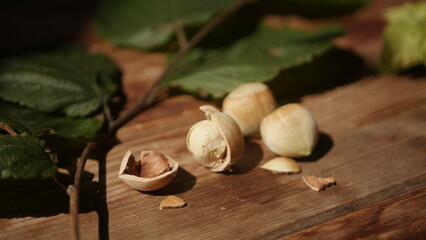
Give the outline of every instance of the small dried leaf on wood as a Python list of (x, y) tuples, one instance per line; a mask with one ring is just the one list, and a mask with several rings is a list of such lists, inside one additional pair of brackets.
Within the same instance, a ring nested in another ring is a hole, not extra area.
[(304, 181), (309, 187), (315, 191), (321, 191), (333, 185), (334, 184), (336, 184), (336, 180), (335, 182), (334, 178), (323, 178), (315, 176), (302, 176), (302, 177)]

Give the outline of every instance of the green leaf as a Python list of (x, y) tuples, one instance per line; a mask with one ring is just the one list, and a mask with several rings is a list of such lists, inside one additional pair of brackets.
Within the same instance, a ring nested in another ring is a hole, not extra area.
[(17, 179), (38, 178), (48, 178), (55, 174), (57, 168), (54, 163), (44, 151), (42, 144), (38, 139), (32, 136), (20, 136), (0, 135), (0, 179), (13, 178)]
[(234, 2), (233, 0), (218, 0), (214, 1), (200, 0), (196, 1), (190, 0), (129, 0), (125, 1), (115, 0), (104, 0), (101, 5), (97, 17), (97, 30), (112, 43), (121, 46), (128, 46), (146, 50), (150, 50), (161, 47), (171, 40), (173, 34), (173, 24), (180, 22), (186, 27), (195, 27), (200, 26), (205, 23), (216, 13), (220, 11)]
[(64, 136), (68, 138), (77, 137), (93, 138), (102, 126), (102, 123), (93, 119), (87, 118), (71, 118), (63, 116), (59, 116), (38, 112), (31, 109), (0, 101), (0, 122), (5, 122), (16, 131), (22, 133), (27, 132), (35, 136), (39, 135), (40, 133), (50, 129), (52, 133), (56, 133)]
[(87, 116), (94, 113), (99, 110), (102, 102), (107, 100), (117, 87), (117, 81), (118, 71), (115, 67), (109, 60), (102, 56), (89, 54), (78, 48), (73, 47), (69, 47), (48, 52), (36, 53), (15, 57), (9, 57), (0, 59), (0, 98), (26, 106), (42, 112), (50, 112), (61, 113), (73, 117)]
[(384, 49), (382, 55), (382, 63), (385, 70), (398, 71), (419, 65), (423, 65), (426, 66), (426, 2), (420, 3), (421, 2), (414, 4), (406, 4), (400, 7), (392, 8), (386, 12), (386, 18), (388, 22), (384, 32)]
[(255, 33), (248, 37), (235, 43), (230, 47), (219, 50), (214, 50), (196, 49), (189, 53), (180, 66), (178, 66), (174, 72), (161, 83), (164, 84), (170, 84), (192, 93), (197, 93), (207, 94), (215, 98), (221, 98), (241, 83), (257, 81), (264, 82), (274, 79), (282, 70), (301, 65), (312, 61), (314, 57), (321, 55), (334, 47), (330, 40), (335, 37), (343, 34), (343, 29), (338, 26), (330, 26), (317, 31), (313, 33), (308, 33), (288, 28), (277, 30), (271, 29), (265, 26), (261, 26)]

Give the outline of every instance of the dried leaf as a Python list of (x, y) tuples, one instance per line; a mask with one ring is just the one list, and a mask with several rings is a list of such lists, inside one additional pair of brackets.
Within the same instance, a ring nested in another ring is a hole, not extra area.
[(321, 191), (334, 184), (336, 184), (336, 180), (335, 182), (334, 178), (324, 178), (313, 176), (302, 176), (302, 177), (304, 181), (309, 187), (315, 191)]
[(186, 204), (186, 202), (180, 198), (179, 198), (175, 196), (169, 196), (167, 197), (161, 201), (159, 208), (160, 210), (164, 209), (177, 208), (181, 208), (185, 206)]

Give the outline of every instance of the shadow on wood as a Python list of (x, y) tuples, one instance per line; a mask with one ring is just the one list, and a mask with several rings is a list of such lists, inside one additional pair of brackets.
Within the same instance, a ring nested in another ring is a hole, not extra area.
[(299, 102), (302, 97), (310, 94), (323, 92), (333, 88), (351, 83), (359, 79), (366, 74), (367, 69), (365, 69), (362, 59), (352, 52), (335, 48), (327, 52), (320, 56), (315, 57), (311, 62), (290, 68), (282, 71), (277, 78), (267, 83), (273, 92), (279, 104), (282, 105), (291, 102)]
[(408, 69), (401, 71), (400, 74), (403, 75), (410, 77), (414, 80), (419, 80), (424, 79), (424, 78), (426, 75), (426, 66), (421, 65), (417, 65), (417, 66), (412, 67)]
[[(0, 218), (39, 217), (44, 217), (57, 215), (61, 213), (69, 213), (69, 198), (65, 191), (51, 179), (39, 179), (17, 180), (11, 179), (0, 181)], [(80, 201), (80, 213), (86, 213), (93, 210), (97, 199), (96, 194), (98, 186), (98, 183), (93, 181), (93, 174), (84, 171)], [(69, 179), (70, 176), (63, 174), (58, 175), (58, 179)], [(69, 183), (63, 183), (66, 185)]]
[(175, 178), (170, 184), (163, 188), (155, 191), (149, 192), (142, 192), (144, 193), (153, 195), (164, 196), (179, 194), (188, 191), (194, 187), (196, 183), (196, 177), (181, 167), (179, 167), (177, 174)]
[(233, 166), (232, 167), (232, 172), (227, 172), (224, 174), (245, 174), (249, 172), (253, 169), (259, 164), (263, 157), (263, 151), (260, 145), (249, 140), (245, 140), (245, 151), (243, 155), (239, 161)]
[(297, 158), (296, 161), (301, 162), (309, 162), (316, 161), (325, 156), (332, 148), (334, 144), (332, 138), (327, 134), (323, 132), (320, 132), (318, 138), (317, 143), (311, 155), (306, 157), (301, 158)]

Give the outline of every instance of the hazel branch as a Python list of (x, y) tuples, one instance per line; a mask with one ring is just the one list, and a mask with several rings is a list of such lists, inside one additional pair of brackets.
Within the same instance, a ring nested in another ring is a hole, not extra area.
[(71, 217), (72, 235), (72, 239), (76, 240), (80, 240), (78, 214), (79, 210), (79, 196), (80, 186), (82, 175), (88, 156), (92, 150), (94, 150), (97, 144), (93, 142), (89, 142), (83, 151), (81, 156), (78, 161), (77, 166), (77, 170), (74, 177), (74, 183), (68, 186), (67, 191), (68, 196), (69, 194), (70, 200), (69, 205), (69, 209)]
[(96, 143), (92, 142), (89, 142), (86, 146), (82, 153), (81, 157), (79, 159), (77, 165), (77, 170), (74, 177), (74, 182), (73, 184), (77, 190), (79, 190), (82, 177), (82, 173), (84, 169), (88, 156), (92, 150), (94, 150), (96, 147)]
[(75, 187), (74, 185), (69, 185), (66, 191), (70, 198), (69, 205), (69, 209), (71, 217), (72, 235), (72, 239), (74, 240), (78, 240), (80, 239), (79, 228), (78, 209), (79, 201), (79, 196), (78, 191)]
[(175, 55), (166, 68), (160, 76), (148, 89), (143, 96), (138, 99), (128, 110), (115, 121), (111, 125), (109, 132), (113, 133), (133, 118), (142, 111), (156, 102), (157, 93), (161, 90), (160, 83), (179, 63), (183, 56), (191, 49), (195, 46), (206, 36), (229, 17), (237, 11), (247, 4), (253, 0), (238, 0), (222, 12), (217, 15), (197, 32), (183, 48), (180, 48), (176, 55)]
[(102, 100), (102, 106), (106, 120), (108, 121), (108, 126), (112, 126), (111, 125), (113, 121), (113, 119), (110, 106), (108, 104), (107, 100), (103, 99), (105, 100)]

